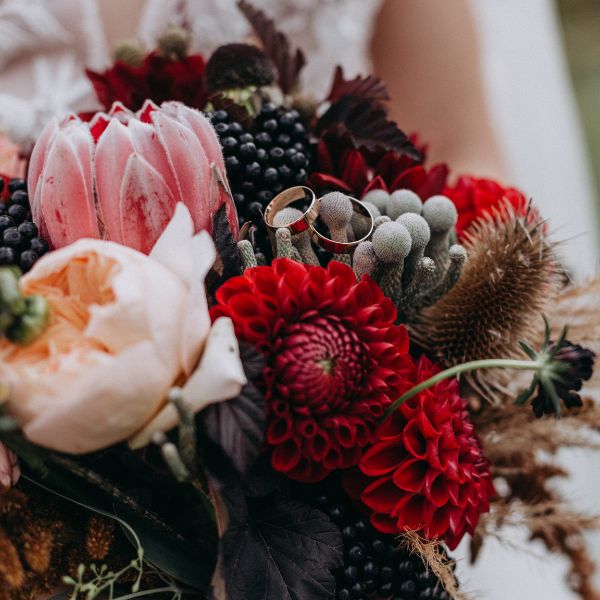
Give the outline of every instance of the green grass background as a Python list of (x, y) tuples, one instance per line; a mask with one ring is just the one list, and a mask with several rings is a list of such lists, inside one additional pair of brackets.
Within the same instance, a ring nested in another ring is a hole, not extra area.
[(557, 0), (563, 28), (565, 48), (570, 66), (573, 83), (591, 159), (596, 185), (597, 210), (600, 215), (600, 198), (598, 194), (600, 187), (600, 0)]

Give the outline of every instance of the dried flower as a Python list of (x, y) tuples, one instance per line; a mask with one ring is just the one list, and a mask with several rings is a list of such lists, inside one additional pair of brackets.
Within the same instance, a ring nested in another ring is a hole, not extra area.
[[(543, 232), (543, 224), (536, 220), (532, 223), (529, 216), (519, 217), (510, 209), (506, 209), (503, 213), (480, 220), (471, 227), (463, 239), (469, 257), (455, 286), (434, 305), (423, 310), (409, 328), (413, 339), (445, 366), (457, 365), (467, 361), (499, 357), (519, 358), (518, 343), (520, 339), (532, 339), (536, 331), (538, 316), (544, 309), (553, 284), (555, 269), (553, 251)], [(488, 398), (495, 394), (496, 375), (487, 373), (482, 377), (477, 372), (471, 382)]]
[(90, 518), (88, 523), (85, 543), (87, 553), (91, 559), (100, 561), (106, 558), (115, 540), (115, 522), (111, 519), (100, 517), (95, 515)]
[(404, 327), (395, 325), (396, 311), (393, 304), (367, 275), (359, 283), (350, 268), (336, 261), (330, 262), (327, 269), (317, 266), (305, 266), (287, 259), (278, 259), (270, 266), (247, 269), (243, 276), (230, 279), (217, 291), (217, 304), (211, 311), (212, 317), (231, 316), (237, 336), (260, 350), (266, 358), (263, 380), (268, 411), (267, 443), (272, 448), (271, 461), (275, 469), (301, 481), (319, 481), (335, 469), (353, 466), (359, 461), (364, 447), (376, 439), (377, 424), (392, 401), (407, 384), (406, 376), (413, 366), (408, 353), (408, 338)]

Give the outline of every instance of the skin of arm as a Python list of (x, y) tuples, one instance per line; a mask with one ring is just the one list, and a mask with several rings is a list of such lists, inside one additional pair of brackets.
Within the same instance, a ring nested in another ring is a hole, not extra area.
[(446, 162), (455, 173), (465, 173), (505, 180), (504, 166), (497, 146), (488, 112), (481, 78), (476, 35), (467, 0), (385, 0), (377, 19), (371, 44), (371, 52), (375, 74), (386, 82), (391, 98), (391, 115), (407, 133), (417, 131), (421, 140), (429, 145), (428, 156), (431, 163)]

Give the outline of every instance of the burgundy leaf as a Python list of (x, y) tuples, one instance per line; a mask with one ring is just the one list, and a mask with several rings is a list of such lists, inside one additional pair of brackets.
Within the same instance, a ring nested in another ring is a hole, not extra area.
[[(265, 414), (264, 397), (250, 380), (243, 388), (237, 397), (223, 402), (212, 404), (200, 413), (206, 436), (221, 448), (225, 455), (229, 458), (240, 474), (244, 475), (258, 456), (263, 444), (266, 418)], [(251, 380), (259, 376), (262, 372), (264, 361), (262, 355), (249, 345), (243, 343), (240, 347), (240, 354), (246, 377)]]
[(353, 80), (345, 80), (342, 67), (338, 65), (336, 68), (331, 89), (327, 98), (330, 102), (335, 103), (347, 96), (362, 100), (379, 101), (386, 101), (390, 99), (385, 85), (382, 80), (371, 75), (367, 76), (358, 75)]
[(355, 147), (363, 147), (371, 151), (382, 150), (391, 150), (400, 154), (405, 154), (420, 161), (421, 155), (405, 133), (401, 131), (395, 122), (388, 119), (386, 110), (377, 103), (370, 101), (359, 101), (349, 96), (345, 96), (329, 108), (317, 123), (317, 133), (323, 134), (327, 130), (341, 127), (349, 133)]

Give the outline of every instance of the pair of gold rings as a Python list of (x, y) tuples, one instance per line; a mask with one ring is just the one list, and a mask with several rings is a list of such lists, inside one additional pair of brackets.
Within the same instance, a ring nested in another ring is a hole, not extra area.
[[(269, 230), (274, 231), (281, 228), (285, 228), (289, 230), (292, 236), (309, 230), (312, 241), (322, 248), (335, 254), (346, 254), (351, 252), (356, 246), (370, 237), (373, 230), (373, 218), (369, 210), (357, 199), (347, 196), (352, 204), (354, 213), (367, 218), (370, 224), (367, 235), (357, 240), (346, 242), (341, 242), (328, 238), (318, 231), (314, 225), (319, 216), (320, 201), (309, 187), (302, 186), (296, 186), (283, 191), (274, 198), (265, 209), (264, 220)], [(299, 200), (310, 200), (309, 208), (296, 220), (286, 225), (274, 225), (274, 215)]]

